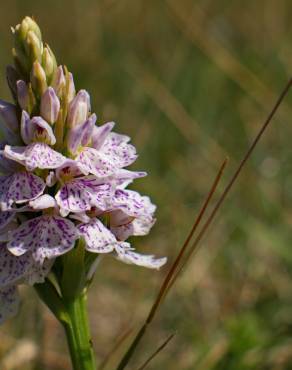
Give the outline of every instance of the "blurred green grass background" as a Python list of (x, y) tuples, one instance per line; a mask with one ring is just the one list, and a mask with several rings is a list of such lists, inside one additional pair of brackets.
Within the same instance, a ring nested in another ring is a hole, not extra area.
[[(132, 240), (139, 250), (167, 256), (172, 261), (191, 226), (219, 166), (227, 155), (230, 159), (221, 187), (226, 183), (244, 151), (255, 135), (291, 73), (292, 47), (292, 3), (288, 0), (245, 1), (207, 0), (140, 0), (65, 0), (59, 1), (12, 0), (1, 1), (0, 30), (0, 96), (8, 100), (9, 93), (5, 83), (5, 65), (11, 62), (11, 37), (9, 29), (27, 15), (33, 15), (42, 28), (44, 38), (54, 50), (59, 63), (66, 64), (73, 73), (78, 88), (86, 88), (91, 94), (94, 111), (98, 114), (100, 123), (110, 120), (116, 121), (116, 131), (130, 135), (140, 155), (133, 168), (146, 170), (150, 175), (144, 180), (138, 180), (134, 187), (152, 198), (158, 206), (156, 225), (149, 236)], [(135, 370), (170, 333), (177, 332), (174, 340), (147, 368), (155, 370), (213, 370), (292, 369), (292, 124), (292, 98), (291, 93), (278, 112), (277, 117), (260, 143), (212, 227), (199, 252), (175, 286), (141, 345), (130, 367)], [(130, 327), (135, 330), (111, 357), (106, 369), (113, 369), (135, 331), (143, 321), (167, 268), (157, 273), (122, 264), (106, 257), (100, 264), (90, 296), (90, 311), (94, 342), (98, 358), (102, 360)], [(70, 369), (64, 335), (52, 316), (37, 300), (33, 290), (24, 290), (21, 314), (0, 329), (0, 369), (45, 370)]]

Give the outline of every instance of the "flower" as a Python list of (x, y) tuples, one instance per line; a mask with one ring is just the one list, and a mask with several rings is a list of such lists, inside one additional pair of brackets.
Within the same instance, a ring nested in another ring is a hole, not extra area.
[[(114, 122), (98, 126), (96, 114), (91, 111), (90, 94), (83, 88), (76, 93), (73, 76), (64, 66), (58, 66), (50, 47), (43, 44), (41, 34), (35, 22), (27, 17), (14, 30), (16, 45), (14, 50), (15, 68), (9, 68), (9, 84), (16, 104), (0, 101), (0, 118), (5, 140), (0, 147), (0, 323), (16, 313), (19, 304), (18, 285), (41, 283), (62, 266), (58, 274), (62, 274), (66, 259), (61, 256), (81, 247), (85, 255), (109, 254), (122, 262), (158, 269), (165, 263), (166, 259), (138, 253), (126, 240), (131, 236), (148, 234), (155, 221), (154, 214), (156, 208), (147, 197), (127, 188), (134, 180), (146, 176), (146, 172), (126, 170), (137, 158), (137, 153), (128, 136), (113, 132)], [(94, 262), (88, 269), (92, 275)], [(59, 275), (54, 275), (58, 282)]]

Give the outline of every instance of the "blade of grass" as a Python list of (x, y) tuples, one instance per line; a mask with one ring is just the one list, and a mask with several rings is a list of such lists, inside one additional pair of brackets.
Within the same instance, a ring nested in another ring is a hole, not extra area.
[(199, 213), (196, 218), (192, 228), (181, 248), (179, 253), (170, 268), (164, 280), (158, 293), (155, 301), (150, 311), (145, 323), (141, 328), (129, 349), (123, 358), (117, 369), (118, 370), (124, 369), (132, 355), (136, 347), (140, 340), (143, 336), (149, 324), (152, 320), (160, 304), (169, 283), (174, 273), (185, 253), (194, 233), (199, 225), (202, 218), (214, 193), (221, 178), (227, 162), (226, 158), (221, 166), (218, 173), (204, 202), (201, 208)]
[[(291, 87), (292, 83), (292, 77), (286, 85), (280, 95), (254, 140), (244, 155), (235, 172), (226, 186), (222, 194), (213, 209), (213, 210), (203, 226), (192, 247), (195, 250), (198, 244), (203, 237), (231, 189), (233, 185), (253, 151), (272, 119)], [(167, 288), (168, 284), (172, 277), (176, 269), (175, 267), (173, 270), (173, 265), (176, 264), (177, 259), (176, 259), (170, 270), (173, 271), (170, 277), (168, 273), (162, 285), (162, 286), (145, 322), (137, 334), (128, 350), (117, 367), (117, 370), (123, 370), (126, 366), (134, 353), (137, 346), (144, 335), (157, 310)], [(168, 283), (165, 283), (166, 279)], [(179, 254), (181, 255), (181, 250)]]
[(137, 369), (139, 370), (144, 370), (151, 361), (164, 349), (173, 338), (175, 335), (175, 333), (173, 333), (164, 341), (162, 345), (160, 345), (152, 355), (146, 360), (142, 366)]
[(208, 228), (212, 222), (217, 213), (219, 209), (239, 175), (244, 165), (252, 153), (259, 140), (266, 129), (279, 106), (292, 85), (292, 78), (286, 86), (276, 103), (270, 114), (256, 137), (243, 158), (234, 174), (225, 188), (222, 194), (215, 205), (211, 213), (207, 219), (188, 252), (186, 257), (183, 263), (179, 269), (173, 277), (169, 285), (167, 291), (171, 288), (174, 283), (182, 270), (186, 265), (193, 253), (198, 251), (199, 243), (205, 234)]

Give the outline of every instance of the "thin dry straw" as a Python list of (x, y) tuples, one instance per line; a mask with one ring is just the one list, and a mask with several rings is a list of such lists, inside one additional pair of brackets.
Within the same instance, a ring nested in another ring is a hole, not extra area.
[[(292, 77), (283, 90), (274, 106), (254, 140), (244, 156), (234, 174), (228, 183), (219, 199), (215, 205), (210, 215), (201, 230), (192, 246), (192, 250), (194, 251), (210, 225), (233, 185), (253, 151), (272, 119), (277, 110), (288, 92), (292, 84)], [(173, 269), (175, 262), (176, 264), (177, 258), (171, 268), (173, 272), (169, 280), (169, 272), (164, 281), (156, 299), (145, 322), (137, 334), (130, 347), (121, 361), (116, 370), (123, 370), (128, 363), (132, 356), (138, 344), (147, 330), (147, 327), (151, 322), (164, 295), (165, 290), (167, 290), (168, 283), (175, 272), (176, 268)], [(181, 250), (179, 254), (181, 256)], [(176, 267), (179, 264), (177, 262)], [(163, 286), (165, 288), (162, 290)]]
[(144, 370), (151, 361), (164, 349), (173, 338), (175, 335), (175, 333), (173, 333), (164, 341), (162, 345), (160, 345), (154, 353), (146, 360), (142, 366), (137, 369), (139, 370)]
[(197, 216), (193, 226), (182, 247), (171, 267), (162, 284), (155, 301), (150, 311), (145, 323), (138, 333), (131, 346), (117, 369), (118, 370), (124, 369), (128, 362), (136, 346), (145, 333), (147, 325), (151, 322), (160, 304), (169, 283), (179, 263), (183, 257), (189, 243), (203, 216), (222, 176), (224, 170), (227, 163), (227, 159), (226, 158), (221, 166), (217, 175), (206, 198), (198, 215)]

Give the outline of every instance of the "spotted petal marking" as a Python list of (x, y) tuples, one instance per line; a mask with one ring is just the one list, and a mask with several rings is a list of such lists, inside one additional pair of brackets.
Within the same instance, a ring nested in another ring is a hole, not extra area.
[(79, 213), (84, 211), (89, 210), (93, 207), (97, 207), (101, 210), (106, 210), (109, 206), (109, 201), (113, 194), (112, 185), (97, 179), (93, 176), (88, 176), (80, 178), (74, 179), (64, 185), (55, 196), (57, 203), (61, 209), (61, 214), (64, 216), (70, 212)]
[(122, 189), (126, 188), (127, 186), (133, 182), (133, 180), (143, 177), (147, 176), (147, 173), (143, 171), (131, 171), (124, 169), (118, 169), (115, 174), (114, 176), (114, 180), (116, 181), (117, 188)]
[(6, 244), (2, 243), (0, 245), (0, 287), (16, 284), (26, 276), (32, 267), (34, 262), (30, 254), (26, 254), (22, 256), (18, 257), (15, 256), (6, 249)]
[(53, 216), (47, 215), (45, 216), (41, 216), (27, 221), (20, 225), (16, 230), (11, 232), (10, 236), (10, 240), (7, 245), (10, 252), (16, 256), (20, 256), (30, 251), (34, 260), (42, 264), (46, 258), (51, 259), (61, 255), (73, 248), (75, 240), (79, 237), (77, 230), (72, 222), (59, 216)]
[(93, 219), (90, 223), (82, 224), (78, 226), (79, 233), (84, 237), (86, 244), (86, 248), (89, 252), (98, 253), (108, 253), (113, 251), (115, 246), (117, 242), (113, 234), (103, 225), (101, 221), (97, 219)]
[(153, 269), (158, 269), (162, 266), (167, 262), (167, 258), (156, 258), (152, 255), (145, 255), (134, 252), (133, 253), (133, 249), (131, 249), (129, 244), (124, 242), (117, 245), (115, 249), (117, 254), (117, 259), (121, 261), (129, 264), (133, 264)]
[(4, 149), (4, 155), (8, 158), (13, 160), (26, 166), (27, 170), (32, 171), (37, 168), (44, 169), (54, 169), (59, 167), (66, 161), (66, 157), (50, 148), (47, 144), (39, 142), (35, 142), (25, 147), (14, 147), (6, 145)]
[(117, 168), (121, 168), (126, 167), (133, 163), (137, 158), (136, 148), (133, 145), (129, 144), (128, 145), (129, 137), (127, 136), (114, 133), (110, 133), (107, 137), (105, 141), (100, 150), (100, 153), (104, 154), (106, 157), (110, 158), (112, 162)]
[(6, 287), (2, 289), (0, 289), (0, 324), (1, 324), (6, 320), (16, 315), (18, 311), (20, 301), (18, 293), (16, 286), (9, 286), (11, 287)]
[(142, 196), (137, 192), (130, 190), (117, 189), (115, 193), (113, 200), (113, 209), (121, 210), (124, 213), (129, 216), (135, 217), (139, 217), (143, 216), (147, 218), (151, 218), (154, 212), (155, 212), (156, 206), (151, 203), (150, 199), (146, 196)]
[(24, 172), (17, 172), (13, 174), (8, 176), (4, 176), (0, 177), (0, 206), (2, 210), (6, 210), (10, 208), (14, 204), (20, 204), (32, 200), (36, 198), (42, 194), (45, 188), (45, 184), (43, 180), (37, 176), (31, 173), (23, 171)]
[(22, 283), (26, 283), (32, 285), (36, 283), (42, 283), (49, 272), (54, 262), (54, 259), (48, 260), (46, 259), (43, 264), (35, 262), (30, 253), (25, 254), (17, 257), (7, 250), (6, 244), (0, 242), (0, 287), (10, 286), (15, 284)]
[(80, 163), (82, 167), (86, 174), (92, 174), (98, 177), (104, 177), (112, 175), (116, 171), (116, 167), (113, 162), (111, 157), (108, 156), (93, 148), (85, 147), (81, 152), (76, 158), (76, 161)]

